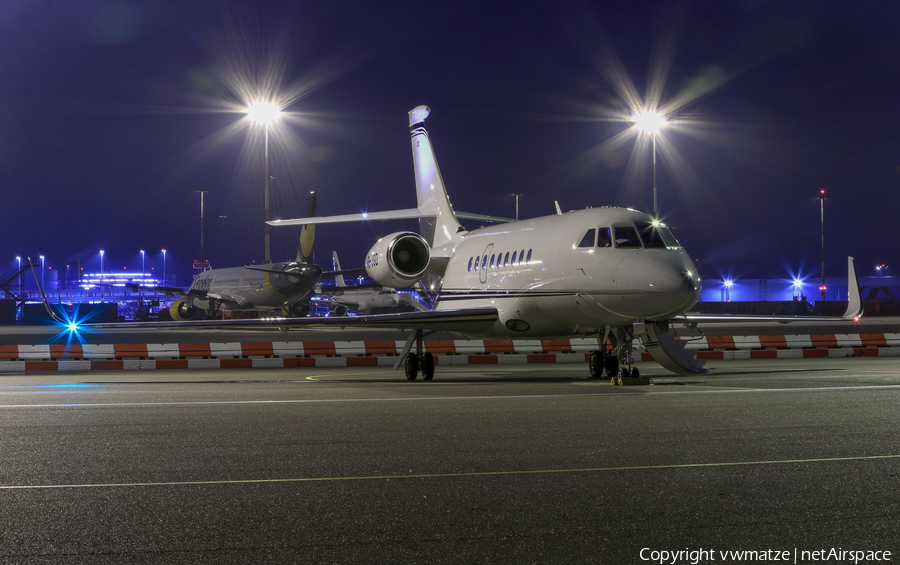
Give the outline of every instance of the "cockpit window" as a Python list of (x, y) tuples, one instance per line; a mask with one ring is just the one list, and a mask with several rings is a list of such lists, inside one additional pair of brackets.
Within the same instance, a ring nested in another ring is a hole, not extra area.
[(594, 246), (595, 238), (595, 229), (591, 228), (586, 232), (577, 247), (582, 248), (590, 248)]
[(612, 242), (610, 228), (606, 227), (598, 228), (598, 232), (597, 247), (612, 247)]
[(615, 239), (615, 244), (617, 248), (641, 248), (641, 241), (636, 228), (632, 226), (619, 226), (613, 228)]
[(677, 241), (668, 229), (664, 226), (660, 224), (655, 224), (648, 222), (638, 222), (637, 225), (644, 243), (647, 248), (681, 248)]

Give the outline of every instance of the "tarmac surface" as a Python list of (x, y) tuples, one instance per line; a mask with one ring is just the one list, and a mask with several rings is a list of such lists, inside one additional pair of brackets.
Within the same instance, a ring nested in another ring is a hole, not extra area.
[(714, 375), (674, 377), (652, 363), (638, 363), (643, 374), (656, 375), (653, 386), (614, 387), (605, 379), (587, 379), (583, 365), (440, 366), (433, 382), (406, 382), (400, 372), (378, 367), (269, 370), (118, 372), (0, 376), (0, 516), (0, 563), (387, 563), (650, 563), (651, 551), (714, 550), (714, 557), (698, 563), (730, 563), (738, 559), (719, 559), (720, 551), (816, 551), (823, 549), (900, 552), (900, 361), (894, 358), (709, 361)]

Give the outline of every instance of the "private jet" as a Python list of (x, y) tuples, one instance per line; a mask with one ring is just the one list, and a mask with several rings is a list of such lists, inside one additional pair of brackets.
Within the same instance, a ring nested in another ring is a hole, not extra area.
[(378, 239), (365, 256), (365, 268), (369, 278), (386, 287), (401, 289), (418, 285), (429, 292), (434, 310), (363, 316), (266, 320), (196, 321), (194, 325), (240, 325), (273, 324), (283, 327), (364, 327), (401, 329), (410, 332), (394, 369), (404, 366), (406, 379), (433, 379), (436, 368), (432, 353), (424, 351), (424, 337), (439, 330), (472, 337), (545, 339), (596, 336), (601, 347), (589, 354), (589, 370), (592, 377), (607, 375), (615, 379), (640, 376), (633, 364), (634, 339), (639, 335), (644, 348), (664, 367), (676, 373), (707, 373), (702, 362), (686, 351), (671, 329), (673, 323), (697, 324), (702, 322), (759, 320), (785, 322), (804, 320), (834, 321), (857, 318), (863, 310), (853, 260), (848, 258), (850, 296), (846, 313), (840, 317), (715, 316), (686, 313), (699, 300), (701, 280), (692, 260), (665, 224), (645, 213), (626, 208), (600, 207), (562, 213), (557, 204), (556, 214), (468, 230), (459, 223), (459, 217), (501, 222), (502, 218), (457, 212), (450, 203), (425, 123), (431, 109), (422, 105), (408, 112), (417, 199), (417, 208), (359, 214), (271, 221), (273, 227), (377, 220), (418, 219), (419, 232), (395, 232)]
[[(431, 109), (421, 105), (408, 113), (418, 208), (373, 213), (273, 221), (269, 224), (279, 226), (409, 218), (419, 219), (419, 232), (396, 232), (379, 239), (366, 254), (365, 267), (369, 277), (383, 286), (401, 289), (428, 281), (424, 286), (433, 292), (434, 311), (398, 315), (348, 318), (346, 325), (407, 328), (411, 332), (395, 368), (405, 362), (406, 379), (414, 380), (420, 372), (426, 381), (434, 377), (434, 358), (423, 350), (424, 333), (442, 329), (474, 337), (501, 338), (559, 338), (595, 336), (612, 347), (595, 350), (589, 357), (590, 376), (638, 377), (638, 369), (632, 365), (634, 337), (639, 335), (644, 346), (661, 365), (677, 373), (704, 372), (703, 363), (687, 352), (670, 330), (671, 324), (745, 320), (754, 318), (686, 314), (699, 298), (701, 281), (693, 261), (665, 224), (645, 213), (618, 207), (600, 207), (562, 213), (557, 204), (557, 214), (467, 231), (457, 218), (492, 218), (455, 212), (448, 198), (432, 144), (424, 123)], [(854, 319), (862, 310), (853, 259), (848, 257), (850, 296), (847, 312), (834, 320)], [(769, 316), (755, 319), (788, 322), (803, 318)]]

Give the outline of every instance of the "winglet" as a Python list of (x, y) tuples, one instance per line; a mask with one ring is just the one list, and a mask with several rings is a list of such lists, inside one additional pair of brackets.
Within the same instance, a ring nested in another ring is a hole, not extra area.
[[(333, 267), (335, 272), (341, 272), (341, 267), (339, 261), (337, 252), (333, 250)], [(345, 287), (346, 285), (344, 280), (343, 275), (339, 274), (335, 276), (336, 286), (341, 287)]]
[[(301, 230), (295, 262), (313, 263), (313, 252), (315, 236), (315, 224), (305, 224)], [(317, 194), (315, 191), (310, 191), (306, 215), (308, 219), (316, 216)]]
[(863, 307), (858, 279), (855, 267), (854, 257), (848, 257), (848, 306), (846, 311), (842, 317), (845, 319), (857, 319), (863, 314)]

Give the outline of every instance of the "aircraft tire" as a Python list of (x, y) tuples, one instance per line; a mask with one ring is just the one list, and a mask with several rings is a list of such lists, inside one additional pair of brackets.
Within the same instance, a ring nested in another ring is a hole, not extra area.
[(619, 361), (617, 357), (613, 355), (607, 355), (604, 362), (605, 369), (607, 374), (611, 377), (616, 377), (618, 372), (619, 366)]
[(405, 371), (406, 379), (410, 381), (416, 380), (418, 371), (418, 358), (414, 355), (407, 355), (405, 366)]
[(589, 359), (589, 370), (591, 378), (597, 378), (602, 377), (605, 366), (605, 361), (602, 352), (597, 350), (591, 352)]
[(425, 353), (422, 358), (421, 372), (424, 380), (428, 381), (432, 380), (434, 376), (435, 368), (434, 357), (432, 353)]
[(634, 378), (639, 378), (640, 376), (640, 372), (637, 367), (633, 367), (631, 370), (631, 377)]

